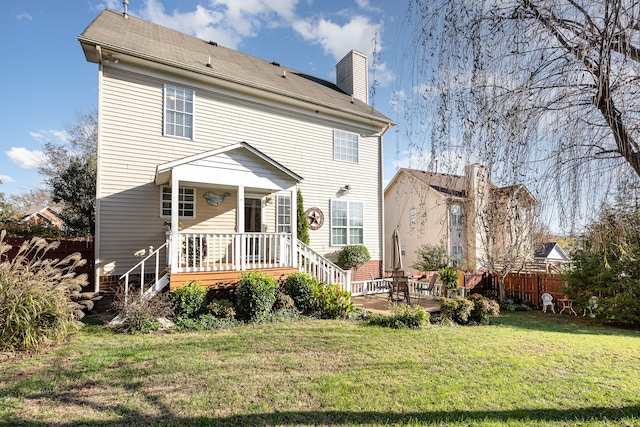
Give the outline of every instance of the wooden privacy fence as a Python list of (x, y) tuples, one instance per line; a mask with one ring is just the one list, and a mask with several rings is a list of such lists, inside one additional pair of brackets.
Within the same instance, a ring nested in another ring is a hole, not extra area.
[[(539, 273), (510, 273), (505, 280), (505, 296), (517, 297), (531, 304), (535, 307), (541, 307), (541, 300), (540, 296), (545, 293), (551, 294), (555, 301), (562, 298), (566, 293), (565, 289), (567, 282), (565, 277), (559, 274)], [(495, 282), (495, 289), (498, 289), (497, 278), (493, 278)]]
[[(89, 240), (60, 240), (60, 245), (56, 249), (48, 251), (43, 258), (50, 259), (62, 259), (78, 251), (86, 261), (85, 265), (75, 270), (77, 274), (87, 273), (89, 285), (93, 289), (94, 281), (94, 242)], [(9, 260), (13, 260), (16, 256), (21, 245), (27, 239), (21, 238), (13, 238), (9, 237), (4, 239), (6, 243), (12, 246), (11, 250), (2, 257), (7, 256)], [(52, 240), (47, 239), (47, 242), (51, 242)]]

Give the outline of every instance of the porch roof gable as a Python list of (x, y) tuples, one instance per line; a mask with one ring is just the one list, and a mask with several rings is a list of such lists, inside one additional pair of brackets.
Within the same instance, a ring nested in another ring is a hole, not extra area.
[[(235, 185), (242, 181), (245, 186), (275, 190), (287, 188), (300, 182), (303, 178), (281, 164), (245, 142), (235, 144), (186, 157), (156, 166), (155, 181), (156, 185), (162, 185), (170, 182), (172, 173), (179, 171), (180, 180), (205, 184), (220, 185)], [(215, 169), (218, 173), (212, 173)]]

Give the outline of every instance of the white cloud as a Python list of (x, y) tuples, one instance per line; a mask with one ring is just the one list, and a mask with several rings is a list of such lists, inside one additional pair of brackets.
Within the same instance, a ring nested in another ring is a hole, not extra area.
[(101, 10), (107, 8), (113, 9), (116, 10), (124, 10), (123, 5), (121, 0), (104, 0), (96, 5), (94, 9)]
[(65, 143), (68, 138), (67, 132), (63, 130), (43, 130), (39, 131), (34, 131), (30, 132), (30, 136), (35, 140), (41, 143), (48, 142), (53, 139), (57, 140), (58, 142)]
[(42, 151), (36, 150), (31, 151), (23, 147), (12, 147), (10, 150), (5, 152), (6, 154), (11, 160), (22, 168), (27, 169), (35, 169), (41, 166), (45, 160), (45, 156)]
[(375, 79), (378, 85), (385, 87), (388, 86), (391, 82), (395, 80), (395, 73), (391, 70), (387, 68), (387, 64), (383, 62), (384, 63), (377, 63), (375, 70)]
[(177, 10), (167, 13), (162, 4), (157, 0), (146, 0), (145, 6), (140, 12), (141, 17), (164, 26), (186, 33), (191, 34), (201, 39), (214, 41), (226, 47), (236, 49), (244, 38), (256, 36), (262, 27), (271, 28), (287, 24), (295, 15), (294, 11), (298, 0), (211, 0), (209, 8), (200, 5), (196, 5), (196, 10), (191, 12), (181, 12)]
[(380, 12), (382, 11), (382, 9), (370, 5), (369, 0), (356, 0), (356, 4), (362, 9), (367, 11)]
[[(378, 38), (378, 50), (382, 49), (379, 35), (382, 29), (382, 23), (373, 23), (365, 16), (359, 15), (351, 18), (351, 20), (343, 25), (340, 25), (324, 18), (316, 19), (299, 20), (293, 23), (293, 27), (303, 38), (311, 43), (320, 45), (325, 53), (333, 56), (336, 62), (343, 58), (346, 53), (351, 49), (355, 49), (367, 54), (371, 58), (376, 37)], [(348, 41), (348, 47), (344, 44)]]
[(25, 20), (32, 21), (33, 19), (31, 15), (27, 13), (21, 13), (15, 16), (20, 21)]
[(14, 179), (11, 177), (7, 175), (0, 175), (0, 182), (5, 183), (14, 182)]

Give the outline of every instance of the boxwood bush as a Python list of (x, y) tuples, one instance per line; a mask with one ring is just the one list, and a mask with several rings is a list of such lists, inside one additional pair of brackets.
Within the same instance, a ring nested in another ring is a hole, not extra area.
[(236, 305), (238, 318), (246, 322), (251, 322), (264, 320), (271, 310), (276, 299), (275, 292), (278, 288), (278, 284), (274, 277), (261, 272), (251, 272), (243, 274), (241, 278), (236, 293), (237, 301)]
[(174, 290), (170, 295), (175, 304), (175, 316), (178, 317), (195, 318), (206, 312), (206, 300), (208, 289), (204, 287), (196, 280)]
[(313, 284), (318, 282), (308, 273), (293, 273), (288, 276), (284, 282), (283, 287), (286, 293), (292, 298), (296, 308), (303, 314), (309, 314), (312, 295)]
[(412, 306), (407, 304), (392, 304), (391, 307), (392, 314), (390, 315), (374, 314), (370, 316), (367, 322), (370, 325), (380, 326), (401, 329), (420, 329), (430, 324), (430, 314), (424, 310), (421, 306), (417, 305)]
[(345, 317), (353, 310), (354, 306), (350, 299), (350, 292), (342, 290), (338, 285), (334, 284), (328, 285), (316, 282), (312, 288), (312, 296), (310, 308), (312, 314), (322, 318), (333, 319)]

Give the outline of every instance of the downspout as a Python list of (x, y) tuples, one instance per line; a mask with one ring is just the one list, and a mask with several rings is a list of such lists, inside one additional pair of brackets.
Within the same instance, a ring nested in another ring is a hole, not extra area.
[(94, 291), (96, 295), (100, 292), (100, 271), (102, 267), (102, 262), (100, 256), (100, 241), (101, 223), (100, 219), (101, 197), (100, 191), (101, 187), (101, 157), (102, 135), (101, 131), (102, 127), (102, 102), (103, 80), (103, 70), (101, 46), (96, 45), (96, 52), (98, 59), (98, 94), (97, 117), (97, 136), (96, 159), (96, 183), (95, 206), (94, 254)]
[(385, 219), (384, 212), (384, 181), (383, 158), (383, 136), (392, 125), (392, 123), (388, 123), (379, 135), (379, 157), (378, 161), (379, 179), (379, 204), (380, 208), (379, 217), (380, 224), (379, 225), (379, 233), (380, 251), (381, 257), (379, 269), (379, 276), (384, 278), (384, 266), (386, 259), (385, 249), (384, 230)]

